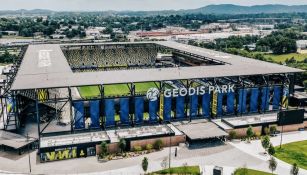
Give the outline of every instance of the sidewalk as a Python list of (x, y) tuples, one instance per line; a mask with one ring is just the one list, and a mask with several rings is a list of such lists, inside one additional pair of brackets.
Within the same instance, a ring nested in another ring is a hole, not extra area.
[[(270, 172), (267, 161), (269, 157), (262, 154), (264, 151), (259, 140), (257, 141), (253, 141), (249, 144), (245, 143), (246, 142), (234, 143), (228, 142), (224, 145), (201, 148), (194, 149), (182, 148), (178, 147), (178, 156), (174, 158), (174, 153), (175, 147), (172, 147), (171, 167), (182, 166), (185, 162), (189, 165), (200, 165), (206, 174), (211, 175), (213, 166), (221, 166), (224, 170), (224, 175), (230, 175), (236, 167), (241, 167), (245, 166), (248, 168)], [(115, 160), (104, 163), (98, 163), (96, 157), (91, 157), (44, 163), (36, 162), (36, 152), (31, 152), (31, 158), (32, 174), (90, 174), (94, 175), (98, 174), (107, 175), (133, 175), (144, 174), (141, 165), (142, 159), (146, 156), (149, 160), (148, 172), (160, 170), (162, 160), (169, 155), (169, 148), (165, 148), (161, 151), (137, 157), (127, 159)], [(11, 158), (6, 155), (0, 157), (0, 169), (9, 172), (29, 173), (28, 156), (26, 154), (16, 159)], [(287, 143), (301, 140), (307, 137), (307, 131), (302, 132), (296, 132), (284, 134), (283, 139), (283, 143)], [(289, 164), (278, 160), (278, 164), (276, 172), (280, 175), (288, 175), (291, 167)], [(273, 137), (272, 141), (274, 145), (279, 145), (279, 137)], [(300, 169), (300, 175), (307, 175), (306, 170)]]
[[(232, 145), (243, 152), (250, 155), (262, 160), (266, 162), (270, 159), (270, 156), (264, 154), (264, 150), (259, 139), (254, 141), (251, 141), (251, 143), (241, 142), (236, 143), (230, 142), (231, 146)], [(282, 143), (283, 144), (299, 141), (307, 139), (307, 131), (296, 131), (298, 132), (285, 133), (283, 134)], [(285, 172), (289, 172), (292, 166), (292, 165), (289, 164), (278, 159), (276, 159), (278, 164), (277, 168), (276, 173), (281, 174), (285, 174)], [(274, 146), (278, 146), (280, 143), (281, 138), (279, 134), (278, 136), (275, 137), (271, 137), (271, 142)], [(307, 174), (307, 170), (301, 169), (300, 170), (300, 174), (303, 175)]]

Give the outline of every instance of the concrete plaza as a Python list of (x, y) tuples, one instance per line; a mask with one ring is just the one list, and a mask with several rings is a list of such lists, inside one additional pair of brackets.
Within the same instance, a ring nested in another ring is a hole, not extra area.
[[(224, 175), (230, 175), (236, 167), (241, 167), (245, 166), (249, 168), (270, 172), (267, 159), (270, 157), (263, 154), (264, 151), (259, 140), (248, 142), (227, 142), (221, 145), (208, 145), (201, 147), (188, 148), (184, 147), (177, 147), (178, 151), (177, 157), (174, 157), (175, 148), (171, 147), (171, 166), (180, 166), (186, 163), (189, 165), (200, 165), (203, 172), (207, 175), (212, 174), (212, 169), (215, 165), (224, 167)], [(30, 156), (31, 160), (32, 174), (90, 174), (119, 175), (129, 175), (142, 174), (141, 162), (144, 156), (148, 157), (149, 161), (149, 172), (161, 169), (161, 163), (163, 159), (169, 155), (169, 148), (165, 148), (161, 151), (141, 156), (127, 159), (115, 160), (104, 163), (98, 163), (96, 157), (83, 158), (45, 163), (37, 163), (36, 152), (31, 152)], [(28, 153), (21, 156), (0, 152), (0, 169), (6, 172), (23, 173), (29, 173)], [(287, 143), (307, 139), (307, 131), (287, 133), (283, 134), (283, 143)], [(280, 175), (288, 175), (290, 171), (291, 165), (278, 160), (277, 170), (274, 172)], [(280, 136), (271, 138), (271, 140), (274, 145), (278, 145), (280, 141)], [(307, 171), (300, 168), (300, 175), (307, 175)]]

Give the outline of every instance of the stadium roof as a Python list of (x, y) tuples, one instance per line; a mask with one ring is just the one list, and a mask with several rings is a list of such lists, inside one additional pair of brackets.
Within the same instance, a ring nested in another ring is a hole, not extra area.
[[(163, 41), (159, 42), (109, 43), (68, 44), (52, 44), (30, 45), (29, 46), (25, 54), (12, 86), (12, 90), (47, 88), (70, 87), (87, 85), (110, 84), (114, 84), (136, 82), (160, 81), (186, 79), (223, 77), (270, 74), (290, 73), (303, 72), (303, 70), (288, 67), (281, 65), (266, 62), (253, 59), (197, 47), (169, 41)], [(166, 68), (155, 68), (143, 69), (123, 70), (100, 71), (94, 72), (73, 72), (66, 59), (61, 49), (61, 46), (98, 45), (134, 44), (139, 44), (141, 43), (151, 43), (194, 54), (228, 63), (224, 65), (186, 67)]]

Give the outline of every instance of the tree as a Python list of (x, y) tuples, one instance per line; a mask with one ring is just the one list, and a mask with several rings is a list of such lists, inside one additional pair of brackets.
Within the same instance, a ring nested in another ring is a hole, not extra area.
[(265, 150), (266, 152), (270, 146), (270, 137), (267, 135), (263, 137), (261, 141), (262, 146)]
[(144, 158), (142, 161), (142, 168), (145, 173), (147, 172), (148, 166), (148, 159), (149, 158), (145, 157)]
[(229, 138), (230, 140), (235, 139), (237, 135), (236, 131), (233, 130), (229, 132)]
[(103, 159), (108, 153), (108, 147), (106, 142), (104, 141), (103, 141), (100, 146), (101, 148), (101, 155)]
[(277, 167), (277, 162), (274, 157), (271, 157), (269, 161), (269, 168), (272, 172), (272, 175), (274, 171), (275, 171)]
[(269, 155), (271, 155), (271, 156), (275, 154), (275, 149), (273, 145), (271, 144), (270, 143), (268, 150)]
[(162, 147), (163, 143), (161, 139), (157, 139), (159, 140), (156, 140), (154, 144), (154, 148), (157, 150), (160, 150)]
[(246, 132), (247, 137), (248, 141), (249, 143), (250, 141), (250, 139), (254, 134), (252, 126), (249, 126)]
[(273, 134), (277, 131), (277, 129), (275, 125), (271, 126), (270, 127), (270, 133)]
[(299, 169), (296, 163), (294, 163), (290, 172), (291, 175), (298, 175), (299, 173)]
[(122, 154), (125, 150), (126, 148), (126, 143), (125, 139), (121, 138), (119, 141), (119, 147), (121, 151)]

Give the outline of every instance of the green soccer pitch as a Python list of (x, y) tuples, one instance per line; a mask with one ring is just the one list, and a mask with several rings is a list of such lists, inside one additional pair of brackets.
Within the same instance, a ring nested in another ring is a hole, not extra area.
[[(118, 84), (114, 85), (105, 85), (104, 88), (105, 96), (121, 96), (129, 94), (129, 92), (130, 92), (128, 87), (127, 84)], [(87, 99), (91, 98), (98, 97), (100, 96), (99, 87), (97, 86), (84, 86), (78, 88), (80, 95), (83, 99)], [(147, 90), (152, 87), (156, 87), (159, 86), (159, 83), (151, 82), (148, 82), (144, 83), (135, 83), (135, 87), (136, 93), (139, 93), (146, 94)]]

